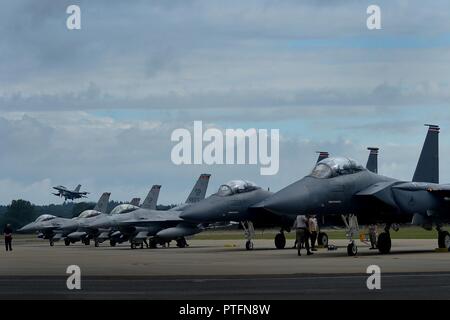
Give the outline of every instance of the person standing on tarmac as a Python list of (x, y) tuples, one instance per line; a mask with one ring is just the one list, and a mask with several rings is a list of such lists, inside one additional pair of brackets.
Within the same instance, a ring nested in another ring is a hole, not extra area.
[(5, 243), (6, 251), (12, 251), (12, 229), (10, 224), (7, 224), (4, 229), (3, 232), (5, 240)]
[(296, 218), (294, 225), (294, 229), (296, 229), (296, 237), (298, 253), (298, 256), (301, 256), (301, 250), (303, 244), (304, 246), (307, 251), (307, 255), (311, 255), (313, 254), (310, 250), (308, 235), (308, 218), (303, 215), (298, 215)]
[(369, 237), (371, 245), (371, 250), (377, 249), (377, 235), (378, 237), (377, 230), (377, 225), (375, 224), (370, 224), (369, 227)]
[(311, 242), (311, 251), (317, 251), (316, 247), (315, 249), (315, 244), (317, 239), (318, 231), (318, 224), (317, 220), (315, 216), (311, 216), (308, 221), (309, 225), (309, 230)]

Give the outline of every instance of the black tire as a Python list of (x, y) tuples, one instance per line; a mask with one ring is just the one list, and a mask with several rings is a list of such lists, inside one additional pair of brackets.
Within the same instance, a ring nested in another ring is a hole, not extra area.
[(52, 248), (54, 245), (54, 241), (52, 240), (50, 240), (49, 243)]
[(252, 250), (253, 248), (253, 242), (249, 240), (246, 242), (246, 250)]
[(111, 239), (110, 241), (110, 245), (111, 247), (115, 247), (116, 245), (116, 241), (115, 241)]
[(318, 237), (318, 239), (317, 240), (319, 245), (324, 247), (328, 247), (328, 241), (329, 239), (327, 234), (323, 232), (319, 232)]
[(99, 247), (99, 240), (97, 239), (94, 240), (94, 245), (95, 247)]
[(83, 241), (86, 246), (89, 246), (90, 244), (90, 239), (86, 239)]
[(284, 233), (278, 233), (275, 237), (274, 241), (275, 243), (275, 247), (278, 249), (284, 249), (286, 244), (286, 239)]
[(347, 250), (348, 256), (356, 256), (358, 251), (357, 247), (353, 242), (351, 243), (347, 246)]
[(450, 248), (450, 233), (447, 231), (440, 231), (438, 235), (438, 247), (441, 248)]
[(130, 245), (131, 249), (134, 249), (132, 250), (136, 249), (136, 244), (133, 242), (132, 241)]
[(387, 254), (390, 252), (391, 248), (391, 238), (389, 233), (385, 232), (384, 232), (380, 234), (378, 238), (377, 245), (378, 249), (381, 254)]
[(178, 248), (184, 248), (186, 247), (186, 243), (184, 239), (178, 239), (180, 240), (176, 240), (176, 243), (178, 244), (176, 244)]
[(64, 240), (65, 246), (69, 246), (71, 243), (70, 239), (67, 238)]
[(153, 249), (157, 248), (157, 241), (154, 239), (150, 239), (149, 242), (149, 248)]

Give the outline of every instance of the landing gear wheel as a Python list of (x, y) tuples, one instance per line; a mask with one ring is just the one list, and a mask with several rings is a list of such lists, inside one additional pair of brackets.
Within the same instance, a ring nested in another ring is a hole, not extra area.
[(91, 245), (90, 244), (90, 239), (86, 239), (82, 241), (84, 242), (83, 243), (87, 246)]
[(249, 240), (246, 242), (246, 249), (248, 250), (252, 250), (253, 248), (253, 242)]
[(141, 242), (140, 249), (143, 249), (144, 248), (144, 244), (142, 243)]
[(389, 233), (385, 232), (384, 232), (380, 234), (378, 238), (377, 245), (378, 249), (381, 254), (387, 254), (390, 252), (391, 248), (391, 238)]
[(112, 240), (110, 240), (110, 245), (111, 247), (115, 247), (116, 245), (116, 241)]
[(286, 239), (284, 233), (280, 232), (275, 237), (275, 245), (277, 249), (284, 249), (286, 244)]
[(132, 248), (130, 249), (136, 249), (136, 244), (132, 242), (130, 247)]
[(348, 256), (356, 256), (358, 251), (357, 247), (354, 242), (352, 242), (347, 246), (347, 250)]
[(95, 239), (94, 241), (94, 245), (95, 247), (99, 247), (99, 243), (100, 244), (98, 239)]
[(149, 242), (149, 247), (153, 249), (157, 248), (157, 241), (154, 239), (150, 239)]
[(65, 238), (67, 239), (64, 240), (65, 246), (69, 246), (71, 243), (70, 239)]
[(185, 248), (187, 245), (187, 243), (185, 239), (186, 238), (182, 238), (177, 240), (176, 241), (177, 244), (176, 244), (178, 248)]
[(328, 247), (328, 236), (327, 234), (323, 232), (319, 232), (318, 237), (318, 239), (317, 240), (319, 245), (324, 247)]
[(450, 233), (447, 231), (440, 231), (438, 235), (438, 247), (441, 248), (450, 248)]
[(54, 245), (54, 241), (53, 240), (49, 240), (49, 243), (52, 248)]

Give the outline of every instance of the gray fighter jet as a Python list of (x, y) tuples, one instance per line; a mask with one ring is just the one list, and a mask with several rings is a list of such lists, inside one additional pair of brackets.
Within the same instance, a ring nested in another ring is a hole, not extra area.
[[(292, 224), (291, 219), (285, 219), (270, 213), (264, 212), (256, 214), (249, 209), (252, 205), (256, 204), (269, 197), (274, 193), (265, 190), (248, 181), (242, 180), (234, 180), (220, 186), (218, 192), (199, 202), (184, 211), (180, 216), (183, 220), (199, 223), (206, 223), (211, 224), (218, 223), (237, 222), (241, 224), (246, 238), (246, 247), (248, 251), (253, 248), (253, 240), (255, 233), (255, 227), (281, 227), (281, 231), (275, 236), (275, 246), (280, 249), (285, 247), (286, 241), (284, 231), (290, 231)], [(317, 163), (329, 157), (328, 152), (316, 152), (319, 154)]]
[(55, 195), (60, 197), (64, 197), (65, 201), (69, 200), (67, 199), (73, 200), (81, 198), (87, 198), (87, 194), (89, 194), (89, 192), (80, 192), (81, 185), (79, 184), (74, 190), (70, 190), (66, 188), (67, 187), (60, 185), (52, 188), (58, 191), (57, 193), (52, 193)]
[[(280, 249), (284, 248), (286, 244), (285, 231), (289, 232), (293, 224), (294, 218), (289, 216), (278, 216), (270, 212), (264, 211), (252, 210), (254, 205), (273, 195), (271, 192), (264, 190), (250, 182), (242, 180), (236, 180), (223, 185), (219, 188), (218, 192), (199, 202), (183, 212), (180, 217), (187, 221), (191, 221), (199, 223), (216, 223), (220, 222), (224, 223), (229, 221), (238, 222), (242, 225), (246, 239), (246, 249), (250, 251), (253, 247), (253, 240), (255, 232), (255, 227), (281, 227), (280, 233), (276, 235), (274, 240), (276, 248)], [(377, 158), (378, 152), (372, 152), (377, 148), (369, 148), (370, 152), (367, 166), (372, 171), (377, 171)], [(328, 237), (326, 233), (320, 232), (318, 236), (318, 244), (323, 245), (328, 245)], [(319, 155), (316, 164), (326, 160), (329, 156), (328, 152), (317, 152)]]
[[(99, 244), (109, 239), (111, 247), (116, 245), (115, 239), (121, 237), (120, 231), (114, 230), (110, 228), (101, 228), (93, 227), (91, 224), (97, 221), (102, 221), (104, 215), (102, 215), (95, 219), (97, 220), (90, 220), (88, 224), (82, 227), (90, 232), (94, 238), (95, 246), (99, 246)], [(155, 210), (156, 208), (159, 195), (161, 187), (161, 185), (153, 185), (146, 197), (141, 207), (142, 208), (150, 210)], [(139, 204), (140, 198), (135, 198), (128, 204), (122, 204), (115, 207), (108, 215), (116, 215), (128, 213), (136, 210), (140, 209)]]
[(147, 239), (150, 238), (150, 247), (156, 247), (157, 244), (164, 244), (172, 240), (177, 240), (177, 247), (184, 247), (187, 245), (185, 237), (201, 232), (203, 228), (197, 224), (188, 223), (180, 218), (180, 213), (205, 197), (206, 192), (210, 177), (210, 174), (202, 174), (199, 178), (185, 203), (166, 211), (142, 208), (131, 212), (106, 216), (90, 224), (90, 227), (97, 228), (112, 228), (117, 230), (111, 236), (111, 245), (124, 242), (129, 240), (132, 250), (138, 246), (142, 248)]
[(55, 242), (66, 237), (68, 233), (69, 233), (77, 229), (77, 223), (73, 219), (63, 218), (47, 214), (45, 214), (38, 217), (35, 221), (28, 224), (17, 230), (20, 233), (38, 233), (38, 237), (44, 239), (49, 240), (50, 246), (53, 246)]
[(86, 210), (80, 213), (77, 217), (72, 219), (76, 224), (75, 230), (72, 225), (70, 228), (64, 227), (61, 228), (62, 231), (68, 233), (64, 240), (66, 247), (78, 241), (82, 241), (86, 245), (90, 245), (90, 240), (94, 237), (93, 235), (94, 231), (88, 230), (84, 228), (87, 223), (96, 219), (101, 216), (106, 214), (109, 201), (110, 193), (106, 192), (101, 196), (93, 210)]
[(442, 229), (443, 222), (449, 221), (450, 198), (450, 185), (439, 184), (439, 170), (438, 141), (439, 127), (435, 125), (427, 125), (429, 128), (412, 182), (401, 181), (374, 173), (364, 168), (355, 161), (348, 158), (330, 158), (320, 161), (309, 175), (285, 188), (253, 207), (256, 210), (265, 210), (286, 217), (293, 218), (300, 214), (331, 215), (341, 215), (350, 232), (348, 232), (350, 242), (347, 248), (348, 255), (357, 255), (357, 248), (353, 238), (356, 234), (354, 231), (359, 229), (357, 219), (385, 224), (384, 232), (378, 236), (378, 248), (381, 253), (388, 253), (391, 249), (390, 229), (398, 230), (396, 223), (409, 221), (430, 230), (434, 224), (439, 233), (438, 244), (440, 248), (450, 248), (450, 234)]

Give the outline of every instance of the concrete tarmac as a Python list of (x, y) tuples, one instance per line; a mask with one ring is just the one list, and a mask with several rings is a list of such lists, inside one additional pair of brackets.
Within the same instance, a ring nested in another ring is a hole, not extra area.
[[(295, 249), (275, 250), (272, 240), (257, 240), (253, 251), (245, 251), (244, 240), (191, 240), (189, 248), (130, 249), (126, 244), (113, 248), (104, 243), (99, 248), (77, 244), (66, 247), (62, 242), (50, 247), (46, 241), (19, 241), (12, 252), (0, 252), (0, 298), (104, 298), (217, 299), (298, 299), (397, 298), (405, 299), (424, 298), (450, 298), (450, 252), (435, 252), (436, 240), (393, 240), (392, 254), (380, 256), (376, 250), (369, 250), (367, 246), (360, 244), (358, 257), (347, 257), (345, 240), (331, 241), (339, 247), (337, 251), (318, 250), (315, 255), (298, 257)], [(82, 278), (82, 290), (77, 293), (66, 289), (66, 267), (75, 264), (81, 268)], [(368, 291), (366, 284), (367, 277), (366, 270), (369, 265), (379, 265), (382, 273), (382, 291)]]

